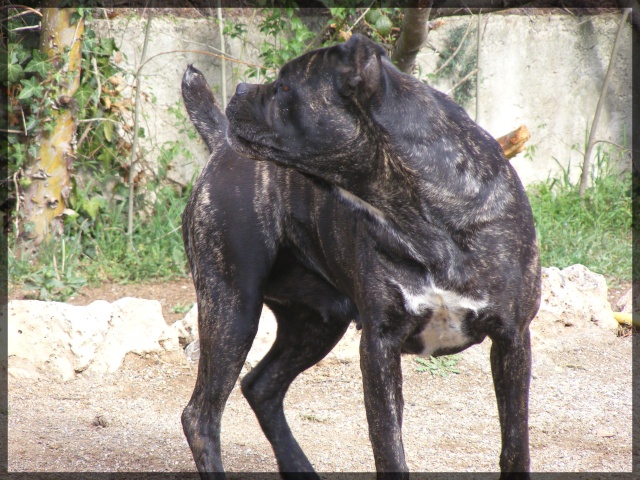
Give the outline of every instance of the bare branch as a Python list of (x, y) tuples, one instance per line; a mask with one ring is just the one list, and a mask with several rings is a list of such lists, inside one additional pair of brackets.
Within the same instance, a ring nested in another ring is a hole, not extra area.
[(1, 20), (3, 21), (7, 21), (30, 13), (34, 13), (42, 17), (42, 13), (37, 10), (30, 7), (25, 6), (21, 5), (9, 5), (0, 7), (0, 10), (12, 8), (16, 9), (21, 8), (25, 10), (25, 11), (7, 17)]
[(128, 208), (128, 227), (127, 232), (129, 249), (133, 251), (133, 215), (134, 185), (134, 165), (136, 161), (138, 138), (139, 115), (140, 111), (141, 71), (145, 63), (145, 59), (148, 42), (151, 23), (153, 16), (154, 10), (150, 9), (148, 15), (141, 58), (141, 64), (138, 69), (136, 75), (136, 91), (135, 100), (134, 123), (134, 134), (131, 152), (131, 158), (129, 168), (129, 172), (128, 199), (129, 203)]
[[(143, 67), (152, 60), (160, 56), (169, 54), (178, 53), (196, 53), (204, 55), (211, 56), (218, 58), (223, 58), (228, 61), (245, 65), (258, 68), (265, 68), (264, 66), (252, 63), (239, 60), (234, 58), (227, 55), (221, 55), (209, 52), (202, 50), (179, 49), (169, 51), (161, 52), (151, 56), (147, 59), (140, 65), (139, 70), (142, 70)], [(275, 71), (275, 69), (267, 68), (267, 70), (271, 71)]]
[(102, 88), (100, 77), (95, 56), (91, 56), (91, 60), (97, 84), (97, 96), (94, 103), (97, 107), (98, 105), (100, 100)]
[(38, 30), (42, 27), (39, 24), (37, 25), (20, 27), (10, 30), (10, 32), (14, 32), (30, 30)]
[(625, 9), (619, 24), (609, 63), (600, 94), (590, 131), (587, 147), (585, 152), (579, 190), (580, 197), (583, 197), (586, 190), (590, 172), (591, 154), (595, 141), (595, 137), (604, 101), (603, 101), (607, 91), (620, 40), (623, 28), (630, 13), (631, 9)]
[(480, 12), (485, 13), (515, 8), (524, 7), (531, 3), (531, 0), (473, 0), (465, 2), (461, 2), (458, 0), (434, 0), (432, 7), (432, 17), (435, 18), (451, 16), (474, 15)]
[(474, 75), (478, 72), (477, 68), (470, 72), (463, 78), (450, 89), (445, 93), (449, 95), (457, 88), (467, 81)]
[(470, 31), (473, 20), (473, 16), (468, 24), (467, 28), (459, 44), (455, 50), (440, 67), (433, 72), (433, 75), (437, 75), (441, 71), (452, 61), (459, 52), (467, 37)]

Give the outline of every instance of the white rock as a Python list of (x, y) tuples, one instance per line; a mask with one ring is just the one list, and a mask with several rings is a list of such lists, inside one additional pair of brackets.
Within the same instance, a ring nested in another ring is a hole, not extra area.
[(273, 313), (268, 307), (263, 306), (259, 323), (258, 331), (246, 359), (250, 366), (253, 367), (264, 357), (274, 343), (277, 332), (277, 322)]
[(185, 346), (190, 344), (198, 338), (198, 314), (197, 303), (193, 305), (193, 306), (183, 319), (176, 321), (172, 326), (172, 328), (175, 332), (179, 340), (180, 346)]
[(24, 359), (13, 356), (8, 359), (8, 374), (13, 377), (23, 379), (37, 379), (41, 376), (37, 368), (31, 363)]
[(112, 305), (112, 313), (109, 323), (109, 329), (104, 341), (99, 347), (93, 360), (88, 369), (90, 371), (111, 373), (119, 369), (127, 353), (134, 353), (140, 355), (157, 352), (178, 350), (178, 339), (176, 333), (164, 321), (161, 304), (156, 300), (148, 300), (126, 297), (116, 301)]
[(625, 294), (620, 297), (616, 303), (616, 310), (620, 312), (627, 313), (633, 313), (633, 290), (634, 289), (630, 288)]
[[(277, 330), (277, 324), (274, 314), (264, 305), (259, 322), (259, 326), (251, 348), (247, 356), (246, 361), (252, 369), (265, 356), (275, 341)], [(187, 359), (194, 362), (198, 361), (200, 354), (200, 349), (199, 340), (197, 336), (197, 327), (195, 327), (195, 335), (196, 339), (185, 348), (185, 352)]]
[(323, 361), (336, 361), (340, 363), (349, 363), (359, 360), (359, 349), (361, 334), (361, 332), (357, 330), (355, 323), (351, 323), (342, 338), (334, 348)]
[(64, 380), (72, 378), (76, 372), (85, 370), (90, 363), (98, 346), (104, 340), (111, 314), (111, 305), (107, 302), (99, 301), (87, 306), (74, 306), (57, 302), (44, 302), (32, 300), (14, 300), (9, 302), (8, 313), (8, 356), (25, 360), (40, 369), (58, 375)]
[(571, 282), (584, 294), (590, 296), (594, 296), (607, 302), (607, 286), (605, 276), (592, 272), (585, 266), (580, 264), (576, 264), (565, 268), (561, 272), (562, 276), (567, 280)]
[(542, 299), (539, 311), (531, 326), (532, 331), (537, 338), (550, 337), (560, 333), (567, 327), (588, 328), (592, 326), (597, 326), (607, 330), (617, 331), (618, 326), (607, 298), (607, 290), (606, 281), (603, 276), (592, 272), (582, 265), (576, 265), (560, 270), (556, 267), (542, 268)]
[(65, 381), (70, 379), (78, 372), (86, 371), (103, 372), (112, 372), (120, 367), (126, 354), (131, 352), (140, 354), (178, 349), (178, 338), (163, 320), (160, 303), (152, 300), (141, 300), (125, 298), (111, 304), (101, 300), (86, 306), (75, 306), (57, 302), (45, 302), (30, 300), (12, 300), (8, 306), (8, 357), (17, 365), (13, 373), (18, 376), (30, 371), (24, 368), (24, 361), (41, 370), (59, 376)]
[[(247, 356), (246, 362), (250, 368), (254, 368), (269, 350), (275, 340), (277, 332), (277, 322), (272, 312), (264, 305), (261, 315), (258, 331), (251, 348)], [(360, 332), (356, 329), (355, 324), (351, 324), (342, 339), (326, 357), (323, 361), (346, 363), (359, 360), (359, 354)], [(200, 346), (196, 327), (193, 331), (195, 332), (195, 340), (189, 343), (185, 349), (185, 354), (188, 360), (195, 362), (199, 361), (200, 351)], [(184, 324), (188, 324), (187, 321), (189, 314), (181, 321), (181, 325), (176, 327), (176, 332), (183, 332)]]

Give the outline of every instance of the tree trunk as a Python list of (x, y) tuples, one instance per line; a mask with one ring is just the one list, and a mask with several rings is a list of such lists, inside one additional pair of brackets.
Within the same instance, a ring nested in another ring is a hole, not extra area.
[(404, 17), (400, 35), (393, 50), (391, 58), (392, 62), (403, 72), (411, 74), (414, 67), (417, 54), (425, 43), (428, 35), (428, 21), (431, 10), (431, 6), (424, 6), (421, 4), (429, 4), (432, 2), (420, 1), (411, 1), (413, 8), (405, 8), (403, 11)]
[(62, 233), (62, 215), (71, 190), (70, 171), (73, 166), (74, 152), (73, 140), (76, 130), (77, 102), (72, 98), (79, 85), (80, 80), (82, 47), (82, 37), (84, 30), (84, 22), (82, 17), (72, 26), (71, 19), (74, 9), (43, 8), (39, 51), (46, 53), (53, 66), (47, 78), (43, 79), (43, 83), (55, 97), (55, 106), (49, 109), (47, 123), (51, 124), (50, 132), (44, 131), (37, 132), (30, 140), (30, 144), (38, 146), (36, 158), (29, 158), (26, 173), (32, 182), (24, 193), (25, 210), (21, 233), (22, 245), (29, 251), (34, 250), (44, 241), (48, 240), (52, 234)]

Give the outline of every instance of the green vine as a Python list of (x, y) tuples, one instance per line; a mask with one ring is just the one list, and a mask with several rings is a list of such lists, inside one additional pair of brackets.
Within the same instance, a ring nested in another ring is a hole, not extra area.
[[(74, 186), (69, 205), (76, 213), (92, 220), (96, 217), (97, 202), (91, 196), (97, 192), (89, 192), (81, 187), (83, 175), (94, 176), (99, 173), (122, 169), (122, 161), (129, 146), (124, 135), (118, 135), (116, 131), (117, 125), (124, 125), (123, 113), (131, 108), (130, 103), (119, 94), (125, 86), (124, 73), (117, 65), (123, 58), (112, 39), (98, 39), (91, 29), (87, 28), (83, 36), (80, 86), (71, 99), (59, 99), (59, 87), (70, 80), (68, 72), (56, 69), (67, 59), (55, 57), (51, 59), (37, 49), (39, 36), (35, 30), (22, 31), (21, 27), (38, 25), (39, 17), (32, 14), (9, 20), (8, 64), (5, 85), (8, 92), (8, 125), (10, 132), (8, 136), (9, 176), (16, 179), (18, 188), (13, 194), (17, 200), (22, 190), (29, 186), (30, 180), (23, 170), (29, 157), (34, 158), (37, 152), (37, 145), (29, 140), (40, 132), (51, 133), (53, 126), (51, 119), (53, 110), (59, 108), (60, 100), (72, 103), (77, 115), (76, 156), (73, 167), (78, 174), (74, 175)], [(76, 22), (83, 14), (86, 20), (91, 20), (90, 9), (77, 9), (74, 16)]]
[[(353, 33), (360, 33), (389, 46), (393, 44), (399, 34), (402, 17), (402, 8), (329, 8), (329, 16), (324, 27), (319, 34), (314, 33), (302, 20), (296, 2), (289, 2), (290, 6), (286, 8), (262, 8), (262, 19), (258, 25), (258, 29), (266, 37), (260, 47), (259, 56), (262, 63), (261, 67), (251, 67), (246, 71), (248, 78), (258, 78), (265, 81), (273, 80), (278, 69), (287, 62), (313, 48), (317, 48), (348, 40)], [(244, 24), (233, 24), (227, 20), (224, 33), (232, 38), (246, 38), (247, 30)]]

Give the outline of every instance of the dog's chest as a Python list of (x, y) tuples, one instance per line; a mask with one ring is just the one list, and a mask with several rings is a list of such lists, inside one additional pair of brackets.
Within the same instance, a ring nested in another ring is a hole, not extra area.
[(423, 317), (424, 322), (409, 340), (413, 345), (412, 352), (424, 356), (429, 356), (439, 351), (451, 351), (462, 349), (475, 342), (468, 332), (469, 325), (464, 323), (471, 318), (477, 317), (479, 311), (488, 306), (487, 300), (472, 297), (454, 291), (438, 288), (431, 281), (417, 288), (412, 288), (396, 283), (402, 294), (405, 309), (408, 314), (415, 316)]

